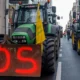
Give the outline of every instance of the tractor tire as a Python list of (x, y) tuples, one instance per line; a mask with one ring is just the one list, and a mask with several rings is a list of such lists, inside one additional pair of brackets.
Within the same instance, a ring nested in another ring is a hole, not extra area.
[(59, 39), (59, 49), (61, 45), (61, 41)]
[(73, 50), (77, 51), (77, 43), (76, 36), (74, 42), (73, 46)]
[(56, 54), (56, 62), (58, 59), (58, 52), (59, 48), (58, 41), (56, 38), (56, 48), (55, 46)]
[(54, 73), (55, 71), (55, 60), (56, 62), (55, 57), (55, 43), (53, 39), (48, 38), (44, 41), (43, 46), (44, 46), (43, 49), (42, 62), (42, 72), (44, 72), (50, 74)]
[(77, 48), (76, 44), (73, 44), (73, 50), (77, 50)]
[(77, 50), (78, 55), (80, 56), (80, 50)]

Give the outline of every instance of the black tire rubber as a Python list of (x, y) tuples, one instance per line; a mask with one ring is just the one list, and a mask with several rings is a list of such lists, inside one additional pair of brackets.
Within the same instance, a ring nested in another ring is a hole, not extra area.
[(80, 56), (80, 50), (77, 50), (78, 55)]
[(78, 42), (76, 38), (76, 35), (74, 39), (73, 50), (77, 51), (77, 42)]
[(58, 53), (59, 49), (58, 40), (56, 39), (55, 43), (56, 41), (56, 48), (55, 46), (56, 54), (56, 62), (58, 59)]
[(76, 44), (73, 44), (73, 50), (77, 50), (77, 48)]
[(42, 60), (42, 72), (47, 72), (45, 73), (51, 74), (55, 72), (55, 43), (53, 39), (47, 38), (44, 42), (43, 47), (44, 45), (43, 49), (44, 47), (43, 51)]
[(59, 42), (59, 49), (61, 45), (60, 39)]

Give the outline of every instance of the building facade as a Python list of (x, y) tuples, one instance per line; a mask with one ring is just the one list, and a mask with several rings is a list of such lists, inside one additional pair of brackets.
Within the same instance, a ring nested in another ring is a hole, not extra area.
[[(38, 4), (36, 3), (40, 2), (40, 4), (44, 5), (46, 1), (47, 3), (47, 0), (32, 0), (33, 5), (34, 4)], [(52, 0), (50, 0), (50, 4), (52, 7)]]
[(7, 4), (5, 2), (7, 1), (5, 0), (0, 0), (0, 34), (5, 34), (5, 28), (6, 30), (5, 24), (6, 26), (5, 21), (5, 8), (4, 4)]

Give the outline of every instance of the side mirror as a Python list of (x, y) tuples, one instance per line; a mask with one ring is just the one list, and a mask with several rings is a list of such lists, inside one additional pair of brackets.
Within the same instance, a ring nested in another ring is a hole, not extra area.
[(60, 16), (57, 16), (57, 19), (60, 20), (61, 19)]
[(56, 13), (56, 7), (54, 6), (52, 6), (52, 12), (55, 13)]

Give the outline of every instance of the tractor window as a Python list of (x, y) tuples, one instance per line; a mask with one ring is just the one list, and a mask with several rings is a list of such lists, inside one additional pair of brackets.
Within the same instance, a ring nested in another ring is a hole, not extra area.
[[(35, 23), (36, 21), (37, 9), (20, 9), (18, 12), (18, 23)], [(41, 18), (43, 22), (43, 15), (42, 10), (40, 10), (41, 14)]]

